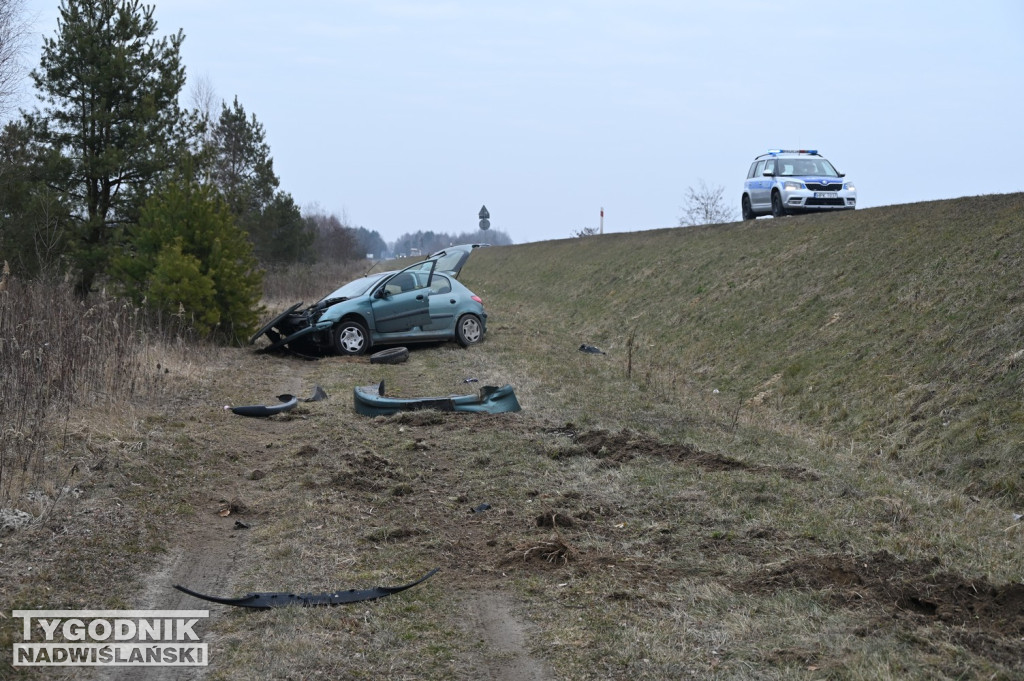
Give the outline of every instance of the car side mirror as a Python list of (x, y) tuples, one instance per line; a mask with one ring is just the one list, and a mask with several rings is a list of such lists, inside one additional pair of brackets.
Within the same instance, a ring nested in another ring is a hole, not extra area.
[(380, 287), (374, 292), (373, 297), (377, 299), (383, 299), (387, 297), (387, 292), (384, 287)]
[(775, 175), (774, 171), (765, 171), (761, 174), (766, 177), (774, 177)]

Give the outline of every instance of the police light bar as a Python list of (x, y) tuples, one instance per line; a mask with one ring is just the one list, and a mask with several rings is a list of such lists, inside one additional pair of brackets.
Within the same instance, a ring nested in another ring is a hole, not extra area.
[(812, 150), (798, 150), (776, 149), (770, 149), (768, 153), (770, 154), (789, 153), (793, 153), (818, 154), (818, 151), (816, 149)]

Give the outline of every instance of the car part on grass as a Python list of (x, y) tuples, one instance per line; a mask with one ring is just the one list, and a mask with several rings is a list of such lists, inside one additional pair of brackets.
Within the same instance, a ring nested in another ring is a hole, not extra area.
[(268, 322), (249, 338), (249, 344), (254, 344), (257, 339), (264, 334), (267, 334), (272, 344), (270, 348), (264, 350), (275, 349), (284, 343), (277, 343), (281, 340), (281, 336), (274, 329), (280, 322), (301, 307), (302, 301), (295, 304)]
[[(239, 415), (251, 417), (265, 417), (293, 409), (300, 400), (295, 396), (288, 394), (283, 394), (278, 396), (278, 400), (282, 403), (275, 405), (255, 405), (232, 407), (224, 407)], [(313, 402), (327, 400), (328, 396), (321, 386), (316, 385), (312, 396), (301, 400), (304, 402)]]
[(370, 356), (370, 364), (398, 364), (403, 363), (409, 359), (409, 350), (405, 347), (396, 347), (380, 351), (375, 353)]
[(313, 395), (309, 398), (302, 400), (305, 402), (310, 402), (323, 401), (328, 399), (328, 395), (320, 385), (315, 386)]
[(289, 394), (284, 394), (277, 396), (281, 403), (276, 405), (256, 405), (229, 407), (234, 414), (250, 417), (265, 417), (284, 412), (293, 409), (298, 403), (298, 398)]
[(578, 351), (593, 354), (601, 354), (603, 355), (607, 353), (592, 345), (586, 344), (581, 344)]
[(520, 406), (511, 385), (498, 386), (482, 386), (476, 394), (439, 397), (401, 398), (386, 396), (384, 380), (377, 384), (368, 386), (357, 386), (354, 390), (354, 400), (355, 408), (358, 413), (370, 416), (390, 415), (403, 411), (427, 410), (499, 413), (520, 411)]
[(285, 592), (272, 592), (250, 593), (240, 598), (224, 598), (202, 594), (180, 585), (173, 585), (175, 589), (203, 600), (226, 605), (256, 609), (267, 609), (292, 605), (298, 605), (303, 607), (332, 606), (377, 599), (403, 591), (422, 583), (438, 572), (440, 568), (435, 568), (418, 579), (405, 585), (394, 587), (378, 587), (362, 590), (351, 589), (344, 591), (315, 594), (309, 593), (297, 594)]

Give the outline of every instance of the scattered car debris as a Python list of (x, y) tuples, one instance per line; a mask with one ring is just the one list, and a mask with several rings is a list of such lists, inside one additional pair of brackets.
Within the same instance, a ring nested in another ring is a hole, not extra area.
[(409, 359), (409, 352), (408, 348), (400, 346), (400, 347), (391, 348), (374, 353), (370, 357), (370, 364), (398, 364), (403, 363)]
[[(273, 405), (255, 405), (231, 407), (225, 405), (225, 409), (239, 415), (251, 417), (265, 417), (293, 409), (300, 400), (291, 394), (282, 394), (277, 397), (281, 404)], [(314, 402), (328, 399), (328, 395), (321, 386), (317, 385), (311, 397), (302, 399), (303, 402)]]
[(303, 607), (332, 606), (377, 599), (403, 591), (422, 583), (438, 572), (440, 568), (434, 568), (419, 579), (404, 585), (395, 587), (385, 587), (379, 586), (371, 589), (359, 590), (354, 589), (318, 594), (307, 593), (299, 594), (284, 592), (272, 592), (250, 593), (240, 598), (224, 598), (202, 594), (180, 585), (172, 585), (175, 589), (203, 600), (226, 605), (256, 609), (267, 609), (292, 605), (299, 605)]
[(310, 402), (323, 401), (328, 399), (328, 395), (324, 389), (318, 385), (314, 387), (314, 392), (312, 396), (303, 400), (305, 402)]
[(593, 354), (601, 354), (603, 355), (607, 353), (592, 345), (586, 344), (585, 343), (580, 345), (579, 350), (581, 352)]
[(368, 386), (357, 386), (354, 390), (354, 401), (356, 412), (369, 416), (391, 415), (403, 411), (430, 410), (499, 413), (520, 411), (520, 406), (511, 385), (498, 386), (482, 386), (476, 394), (464, 395), (452, 395), (444, 397), (430, 397), (408, 398), (390, 397), (386, 395), (384, 381), (377, 384)]
[(485, 511), (491, 509), (491, 505), (487, 503), (483, 503), (471, 509), (470, 513), (480, 513)]
[(234, 414), (250, 417), (265, 417), (269, 416), (293, 409), (298, 403), (298, 398), (289, 394), (284, 394), (277, 396), (282, 404), (274, 405), (257, 405), (230, 407), (230, 409)]
[(234, 525), (234, 529), (248, 529), (252, 526), (240, 520), (236, 520)]

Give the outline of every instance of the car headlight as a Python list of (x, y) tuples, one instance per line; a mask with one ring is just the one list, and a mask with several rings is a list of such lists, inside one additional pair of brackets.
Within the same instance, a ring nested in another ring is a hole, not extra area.
[(845, 183), (844, 185), (844, 189), (848, 191), (856, 191), (856, 189), (854, 183)]
[(801, 182), (795, 181), (785, 181), (783, 184), (783, 190), (790, 191), (803, 190), (807, 187)]

